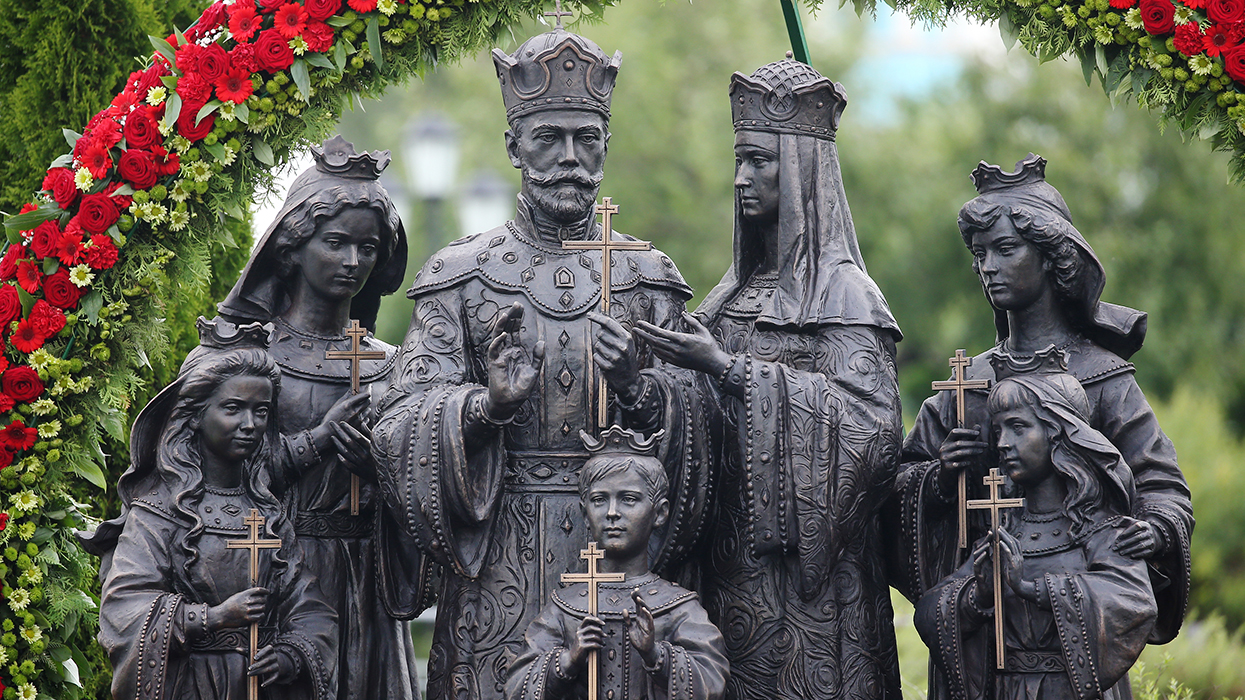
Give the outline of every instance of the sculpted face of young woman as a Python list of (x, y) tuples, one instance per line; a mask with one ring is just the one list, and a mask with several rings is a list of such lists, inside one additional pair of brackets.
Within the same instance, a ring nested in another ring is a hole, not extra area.
[(239, 464), (254, 454), (266, 430), (272, 408), (273, 396), (272, 382), (268, 378), (251, 376), (236, 376), (228, 379), (215, 389), (209, 398), (200, 419), (199, 431), (204, 450), (216, 457), (216, 461), (232, 464)]
[(975, 233), (972, 240), (972, 250), (980, 280), (987, 296), (994, 307), (1004, 311), (1014, 311), (1028, 308), (1044, 294), (1050, 284), (1046, 262), (1038, 249), (1019, 235), (1007, 216), (1001, 216), (989, 229)]

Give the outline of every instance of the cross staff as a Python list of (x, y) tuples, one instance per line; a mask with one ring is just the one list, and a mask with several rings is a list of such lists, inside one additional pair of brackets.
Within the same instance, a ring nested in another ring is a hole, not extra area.
[[(953, 379), (948, 381), (936, 381), (932, 383), (932, 388), (939, 391), (948, 390), (955, 392), (954, 399), (956, 407), (957, 428), (963, 428), (965, 421), (965, 397), (967, 389), (986, 389), (990, 387), (990, 380), (965, 380), (964, 371), (972, 362), (963, 349), (956, 349), (954, 357), (949, 359), (949, 364), (953, 370)], [(962, 468), (958, 475), (957, 487), (958, 531), (958, 548), (962, 550), (968, 546), (966, 473)]]
[[(249, 567), (250, 581), (252, 586), (258, 585), (259, 567), (258, 553), (260, 549), (277, 549), (281, 547), (282, 543), (280, 539), (259, 539), (259, 530), (265, 523), (265, 518), (259, 515), (258, 509), (252, 508), (249, 515), (243, 519), (243, 523), (249, 527), (249, 538), (241, 540), (226, 540), (226, 549), (248, 549), (250, 554)], [(250, 624), (250, 655), (248, 664), (253, 663), (258, 649), (258, 621)], [(258, 676), (248, 676), (248, 700), (258, 700), (259, 696)]]
[[(652, 250), (652, 244), (644, 241), (631, 241), (613, 240), (612, 235), (612, 215), (618, 213), (620, 207), (612, 204), (612, 198), (604, 196), (602, 204), (595, 205), (594, 211), (602, 216), (602, 237), (600, 241), (567, 241), (562, 243), (562, 248), (569, 250), (600, 250), (602, 255), (601, 291), (601, 313), (608, 316), (610, 307), (612, 252), (619, 250)], [(597, 414), (598, 432), (604, 430), (608, 423), (608, 407), (607, 386), (603, 375), (598, 372), (598, 409)]]
[(1024, 507), (1025, 503), (1024, 498), (999, 499), (998, 488), (1005, 482), (997, 468), (991, 468), (989, 476), (983, 477), (983, 484), (989, 488), (989, 499), (966, 501), (966, 507), (970, 509), (984, 509), (990, 511), (993, 550), (992, 554), (996, 653), (996, 668), (1002, 670), (1005, 666), (1004, 641), (1004, 626), (1002, 598), (1000, 548), (998, 531), (1000, 526), (999, 511), (1004, 508), (1015, 508)]
[[(598, 562), (604, 556), (604, 552), (596, 549), (597, 543), (590, 540), (587, 549), (581, 550), (581, 558), (586, 560), (588, 570), (585, 574), (567, 573), (561, 575), (561, 582), (565, 584), (580, 582), (585, 582), (588, 587), (588, 615), (594, 617), (598, 615), (598, 591), (597, 584), (601, 582), (620, 582), (626, 579), (624, 573), (601, 573), (597, 571)], [(598, 700), (598, 651), (594, 649), (588, 653), (588, 700)]]
[(561, 4), (560, 0), (555, 0), (555, 11), (543, 13), (543, 16), (554, 17), (556, 24), (556, 28), (561, 29), (563, 28), (562, 21), (562, 17), (567, 16), (574, 16), (571, 12), (562, 10)]
[[(325, 359), (344, 359), (350, 362), (351, 376), (351, 392), (357, 395), (360, 391), (360, 365), (362, 360), (369, 359), (385, 359), (386, 355), (383, 351), (361, 351), (361, 342), (368, 332), (366, 328), (361, 327), (357, 319), (351, 319), (351, 325), (344, 330), (345, 335), (351, 339), (351, 349), (347, 351), (340, 351), (330, 350), (325, 352)], [(352, 474), (350, 481), (350, 505), (351, 515), (358, 515), (360, 508), (360, 481), (357, 475)]]

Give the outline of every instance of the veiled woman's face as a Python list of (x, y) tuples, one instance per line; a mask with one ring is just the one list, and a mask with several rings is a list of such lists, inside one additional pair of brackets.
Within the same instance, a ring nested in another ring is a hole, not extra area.
[(771, 223), (777, 220), (779, 207), (779, 169), (778, 164), (779, 136), (775, 133), (741, 130), (736, 133), (735, 149), (736, 161), (735, 187), (737, 191), (740, 211), (744, 218), (755, 224)]
[(319, 297), (338, 302), (348, 301), (361, 291), (378, 260), (380, 244), (381, 219), (379, 213), (370, 207), (355, 206), (345, 208), (332, 217), (318, 221), (314, 234), (306, 243), (292, 253), (296, 267), (294, 282)]
[(979, 277), (988, 299), (995, 308), (1005, 311), (1013, 311), (1028, 308), (1049, 290), (1050, 282), (1044, 258), (1036, 247), (1020, 236), (1007, 216), (1002, 216), (988, 229), (974, 234), (971, 247)]

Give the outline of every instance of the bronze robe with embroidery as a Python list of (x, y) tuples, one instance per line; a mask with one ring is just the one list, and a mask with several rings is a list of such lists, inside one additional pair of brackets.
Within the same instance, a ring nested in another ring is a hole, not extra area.
[[(597, 697), (610, 700), (721, 700), (729, 673), (720, 631), (710, 622), (695, 593), (661, 579), (652, 573), (615, 583), (599, 583), (598, 615), (605, 624), (606, 641), (598, 654), (600, 686)], [(560, 656), (574, 636), (587, 613), (588, 585), (578, 582), (552, 593), (552, 601), (527, 628), (524, 649), (512, 666), (505, 700), (580, 700), (587, 697), (586, 672), (564, 679), (557, 670)], [(639, 652), (631, 646), (621, 610), (636, 611), (630, 592), (638, 588), (654, 616), (655, 637), (659, 656), (655, 671), (647, 670)]]
[[(458, 240), (432, 256), (407, 294), (414, 300), (413, 318), (372, 434), (380, 487), (390, 515), (444, 567), (427, 681), (429, 698), (493, 699), (504, 693), (507, 669), (523, 648), (523, 633), (558, 586), (560, 574), (580, 570), (580, 551), (588, 542), (578, 496), (578, 472), (587, 456), (578, 432), (596, 432), (597, 381), (590, 353), (594, 328), (585, 313), (599, 309), (601, 254), (562, 250), (559, 243), (539, 238), (521, 199), (518, 218), (504, 226)], [(644, 392), (633, 406), (614, 406), (610, 419), (645, 433), (666, 430), (660, 458), (670, 473), (672, 517), (650, 547), (655, 571), (681, 558), (697, 535), (706, 498), (704, 414), (689, 380), (649, 369), (643, 372)], [(547, 352), (537, 388), (506, 426), (483, 425), (471, 413), (487, 390), (485, 358), (496, 314), (516, 301), (526, 308), (519, 340), (526, 349), (544, 340)], [(690, 290), (669, 258), (655, 250), (618, 252), (613, 257), (611, 314), (625, 324), (641, 318), (665, 327), (678, 326)], [(592, 226), (588, 236), (600, 240), (600, 226)], [(653, 362), (641, 356), (642, 367)]]

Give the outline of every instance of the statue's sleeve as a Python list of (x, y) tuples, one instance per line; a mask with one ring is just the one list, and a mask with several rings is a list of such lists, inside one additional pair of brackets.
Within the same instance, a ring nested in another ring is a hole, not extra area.
[(485, 559), (504, 473), (505, 453), (500, 429), (479, 430), (480, 403), (487, 391), (471, 373), (469, 332), (455, 288), (416, 298), (411, 323), (393, 376), (378, 405), (379, 418), (373, 429), (373, 453), (377, 466), (377, 480), (387, 508), (395, 523), (437, 560), (468, 579), (477, 575)]
[[(277, 610), (279, 633), (273, 645), (299, 659), (303, 671), (294, 684), (298, 691), (293, 695), (320, 700), (334, 700), (337, 696), (337, 646), (339, 637), (337, 616), (318, 584), (317, 578), (308, 574), (296, 559), (289, 564), (295, 571), (286, 578)], [(293, 547), (286, 551), (296, 551)]]
[(1176, 637), (1187, 609), (1191, 574), (1190, 561), (1191, 537), (1194, 521), (1189, 487), (1179, 467), (1174, 446), (1163, 430), (1131, 371), (1101, 383), (1101, 396), (1095, 404), (1100, 414), (1097, 424), (1102, 432), (1117, 448), (1133, 473), (1137, 497), (1133, 511), (1134, 516), (1145, 520), (1160, 531), (1165, 548), (1149, 561), (1151, 576), (1159, 606), (1159, 620), (1150, 643), (1166, 643)]
[(178, 528), (173, 523), (140, 507), (131, 510), (111, 558), (101, 591), (99, 640), (108, 653), (113, 669), (112, 694), (119, 700), (164, 700), (172, 695), (166, 684), (166, 674), (171, 659), (183, 654), (190, 644), (206, 634), (203, 617), (207, 606), (184, 600), (180, 594), (172, 592), (173, 575), (171, 557)]
[[(656, 361), (649, 349), (640, 344), (639, 357), (646, 367), (640, 372), (644, 386), (640, 397), (630, 406), (620, 405), (621, 422), (624, 426), (645, 434), (664, 431), (658, 457), (666, 467), (671, 488), (670, 496), (671, 512), (666, 525), (652, 537), (650, 552), (653, 572), (670, 577), (701, 538), (709, 496), (711, 475), (708, 468), (713, 441), (710, 431), (715, 424), (716, 400), (699, 374)], [(686, 324), (682, 317), (685, 307), (681, 298), (667, 290), (660, 290), (647, 297), (647, 303), (641, 304), (629, 299), (627, 323), (642, 319), (662, 327), (685, 332)]]
[(711, 623), (704, 608), (696, 600), (683, 604), (666, 614), (671, 620), (671, 628), (659, 645), (665, 661), (660, 666), (665, 679), (666, 697), (670, 700), (721, 700), (725, 695), (726, 684), (729, 677), (729, 664), (725, 654), (724, 640), (718, 628)]
[(570, 688), (573, 679), (562, 678), (557, 669), (561, 652), (566, 649), (568, 634), (574, 634), (579, 622), (573, 619), (551, 602), (541, 612), (527, 627), (524, 638), (524, 646), (518, 657), (510, 664), (506, 686), (505, 700), (560, 700)]
[(892, 488), (898, 461), (902, 425), (893, 344), (880, 330), (864, 326), (826, 326), (814, 340), (817, 371), (806, 371), (744, 355), (734, 363), (727, 381), (737, 387), (742, 384), (742, 400), (734, 400), (739, 428), (738, 440), (748, 483), (752, 522), (749, 539), (757, 555), (797, 552), (800, 561), (798, 586), (801, 596), (811, 600), (819, 594), (846, 544), (864, 535)]
[(893, 490), (883, 507), (883, 527), (889, 583), (911, 601), (915, 601), (955, 567), (957, 527), (954, 493), (943, 493), (938, 481), (940, 467), (939, 450), (949, 431), (947, 420), (951, 413), (950, 394), (941, 392), (923, 401), (911, 431), (904, 440), (900, 457), (901, 461)]

